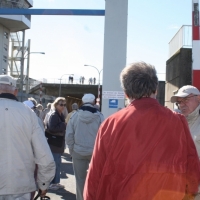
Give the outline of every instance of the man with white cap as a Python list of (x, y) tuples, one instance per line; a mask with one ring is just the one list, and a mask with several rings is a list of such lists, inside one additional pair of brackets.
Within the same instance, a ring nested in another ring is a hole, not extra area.
[(6, 75), (0, 75), (0, 108), (1, 112), (0, 129), (0, 170), (0, 200), (30, 200), (30, 196), (31, 192), (36, 191), (36, 184), (34, 178), (35, 163), (38, 165), (38, 174), (37, 183), (38, 187), (41, 191), (41, 197), (45, 196), (48, 187), (55, 174), (55, 163), (43, 132), (39, 125), (37, 117), (33, 111), (22, 103), (16, 98), (17, 92), (16, 85), (16, 81), (13, 77)]
[[(200, 157), (200, 94), (199, 90), (195, 87), (190, 85), (185, 85), (187, 86), (184, 86), (179, 89), (177, 94), (171, 97), (171, 101), (172, 103), (176, 103), (179, 108), (179, 109), (184, 116), (185, 116), (189, 126), (190, 131), (194, 141), (198, 153), (199, 159)], [(195, 200), (200, 200), (200, 188), (199, 191), (195, 198)]]
[(195, 87), (190, 85), (185, 85), (187, 86), (184, 86), (179, 89), (177, 94), (171, 97), (171, 101), (172, 103), (176, 103), (179, 108), (179, 109), (181, 112), (186, 118), (188, 122), (189, 128), (195, 144), (198, 153), (199, 159), (200, 157), (200, 94), (199, 90)]
[(99, 127), (103, 120), (102, 114), (94, 107), (95, 101), (95, 96), (92, 94), (85, 94), (82, 99), (83, 105), (77, 111), (73, 113), (67, 125), (66, 134), (66, 142), (69, 148), (69, 150), (73, 160), (73, 165), (76, 181), (76, 200), (83, 200), (83, 191), (87, 172), (93, 151), (95, 141), (96, 137)]

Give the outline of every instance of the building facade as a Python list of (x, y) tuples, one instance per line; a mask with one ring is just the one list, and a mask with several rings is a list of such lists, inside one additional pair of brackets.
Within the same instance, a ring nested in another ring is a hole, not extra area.
[[(31, 18), (30, 16), (20, 15), (0, 15), (0, 74), (7, 74), (8, 69), (9, 47), (10, 33), (12, 32), (16, 32), (21, 31), (27, 29), (29, 29), (31, 25)], [(20, 8), (29, 8), (33, 6), (33, 1), (31, 0), (1, 0), (0, 3), (0, 8), (9, 8), (13, 9)]]
[(182, 26), (169, 43), (169, 58), (166, 63), (166, 74), (165, 95), (165, 106), (166, 106), (172, 110), (176, 108), (176, 105), (170, 102), (171, 96), (177, 93), (179, 88), (180, 88), (185, 85), (191, 85), (192, 83), (192, 26)]

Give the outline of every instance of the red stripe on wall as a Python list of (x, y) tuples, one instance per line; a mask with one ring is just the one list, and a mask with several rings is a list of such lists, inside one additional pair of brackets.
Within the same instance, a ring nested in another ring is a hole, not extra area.
[(200, 40), (200, 27), (198, 26), (194, 26), (194, 13), (193, 11), (192, 19), (193, 33), (193, 40)]
[(196, 87), (200, 90), (200, 70), (193, 70), (193, 79), (192, 83), (193, 81), (192, 85)]

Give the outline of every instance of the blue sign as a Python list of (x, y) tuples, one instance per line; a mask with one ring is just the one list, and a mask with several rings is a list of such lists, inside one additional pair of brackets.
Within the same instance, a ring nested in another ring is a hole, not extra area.
[(109, 108), (118, 108), (118, 99), (109, 99)]

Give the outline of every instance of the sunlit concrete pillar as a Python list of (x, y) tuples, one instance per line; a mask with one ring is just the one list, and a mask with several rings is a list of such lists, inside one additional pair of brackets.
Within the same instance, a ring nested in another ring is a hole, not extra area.
[(125, 67), (126, 63), (127, 41), (127, 31), (128, 9), (128, 0), (106, 0), (105, 24), (104, 48), (103, 78), (102, 99), (102, 112), (106, 118), (107, 117), (116, 112), (120, 108), (124, 108), (124, 97), (123, 92), (120, 85), (119, 77), (121, 70)]

